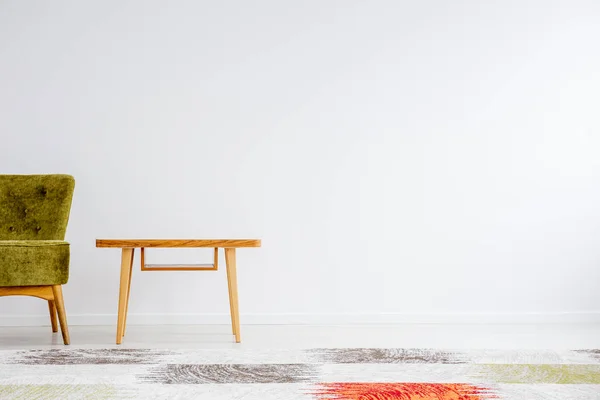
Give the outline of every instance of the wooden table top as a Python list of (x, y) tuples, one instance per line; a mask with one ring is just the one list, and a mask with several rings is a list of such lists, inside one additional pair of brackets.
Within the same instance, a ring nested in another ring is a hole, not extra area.
[(254, 247), (261, 247), (261, 239), (96, 239), (96, 247), (101, 248), (190, 248), (199, 248), (203, 247), (214, 248), (231, 248)]

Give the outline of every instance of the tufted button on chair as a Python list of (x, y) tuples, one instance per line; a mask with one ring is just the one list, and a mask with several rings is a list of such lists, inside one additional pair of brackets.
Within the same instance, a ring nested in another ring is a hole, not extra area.
[(25, 295), (38, 297), (48, 301), (52, 331), (58, 332), (57, 313), (65, 346), (70, 342), (61, 286), (67, 283), (69, 274), (70, 247), (68, 243), (64, 241), (70, 210), (74, 187), (74, 178), (68, 175), (0, 175), (0, 296), (17, 295)]

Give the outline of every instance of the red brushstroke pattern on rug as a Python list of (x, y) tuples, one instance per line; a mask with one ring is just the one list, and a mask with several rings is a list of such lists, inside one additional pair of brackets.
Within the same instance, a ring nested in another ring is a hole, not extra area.
[(313, 393), (319, 400), (477, 400), (494, 399), (498, 397), (490, 394), (490, 389), (467, 384), (410, 383), (324, 383), (318, 385), (319, 389)]

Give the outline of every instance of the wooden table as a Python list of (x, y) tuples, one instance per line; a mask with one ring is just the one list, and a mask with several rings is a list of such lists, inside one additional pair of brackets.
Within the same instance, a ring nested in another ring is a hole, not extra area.
[[(125, 333), (134, 254), (136, 248), (140, 249), (142, 271), (218, 271), (218, 248), (224, 248), (225, 255), (229, 294), (230, 310), (232, 325), (232, 330), (237, 343), (241, 342), (238, 299), (236, 264), (236, 248), (260, 247), (262, 241), (255, 239), (124, 239), (96, 239), (96, 248), (118, 248), (122, 249), (119, 298), (116, 343), (121, 344)], [(214, 248), (214, 259), (213, 264), (193, 264), (189, 265), (157, 264), (145, 264), (145, 248)]]

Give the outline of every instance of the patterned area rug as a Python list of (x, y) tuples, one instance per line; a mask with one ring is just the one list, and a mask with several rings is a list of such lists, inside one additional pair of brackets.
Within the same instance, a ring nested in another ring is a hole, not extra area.
[(600, 399), (600, 350), (548, 351), (446, 351), (422, 349), (364, 349), (253, 350), (170, 350), (132, 349), (71, 349), (0, 351), (0, 399), (141, 399), (274, 400), (483, 400), (490, 399), (525, 400), (549, 399), (564, 400), (587, 400)]

